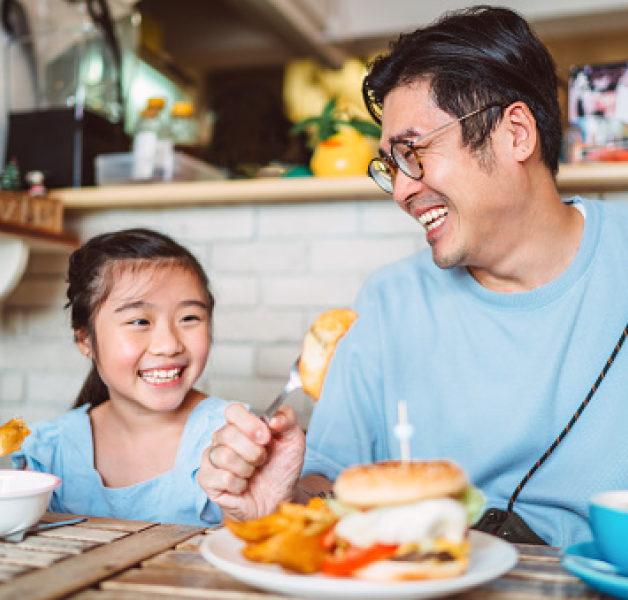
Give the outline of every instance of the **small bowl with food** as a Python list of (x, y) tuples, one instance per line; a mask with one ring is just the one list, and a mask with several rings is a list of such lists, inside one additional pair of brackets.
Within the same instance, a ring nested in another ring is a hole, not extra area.
[[(40, 520), (48, 505), (53, 491), (61, 484), (60, 478), (50, 474), (32, 471), (8, 469), (0, 469), (0, 536), (5, 536), (36, 524)], [(0, 426), (0, 457), (8, 456), (20, 449), (23, 441), (30, 434), (30, 430), (19, 416)]]
[(0, 536), (5, 536), (36, 524), (41, 518), (47, 509), (53, 490), (60, 486), (61, 482), (60, 478), (51, 474), (32, 471), (8, 469), (9, 470), (0, 470)]

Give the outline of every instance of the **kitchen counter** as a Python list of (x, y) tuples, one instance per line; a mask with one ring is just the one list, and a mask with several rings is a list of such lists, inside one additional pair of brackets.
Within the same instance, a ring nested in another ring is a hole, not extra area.
[[(130, 185), (59, 189), (51, 192), (52, 196), (61, 200), (66, 209), (102, 209), (107, 208), (216, 205), (237, 205), (324, 202), (340, 202), (350, 200), (381, 200), (388, 197), (367, 176), (344, 178), (262, 178), (250, 180), (240, 180)], [(562, 164), (556, 180), (561, 193), (628, 191), (628, 163), (591, 163), (587, 164)]]

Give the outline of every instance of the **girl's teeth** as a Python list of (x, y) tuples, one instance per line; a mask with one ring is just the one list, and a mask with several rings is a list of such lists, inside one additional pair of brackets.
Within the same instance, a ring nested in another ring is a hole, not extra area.
[(148, 372), (140, 373), (141, 378), (150, 383), (165, 383), (173, 381), (180, 377), (181, 369), (175, 369), (165, 370), (156, 370)]

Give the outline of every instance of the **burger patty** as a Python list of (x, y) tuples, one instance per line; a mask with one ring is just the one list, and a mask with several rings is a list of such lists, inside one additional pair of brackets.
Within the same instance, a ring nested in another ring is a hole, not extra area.
[(418, 562), (430, 560), (434, 560), (441, 562), (453, 561), (457, 559), (448, 551), (440, 551), (422, 552), (418, 550), (413, 550), (409, 552), (391, 557), (387, 560), (405, 562)]

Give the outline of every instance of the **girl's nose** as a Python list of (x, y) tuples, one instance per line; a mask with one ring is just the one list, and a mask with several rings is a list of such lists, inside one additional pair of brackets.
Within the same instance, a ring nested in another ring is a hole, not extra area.
[(150, 349), (151, 353), (158, 355), (164, 355), (171, 356), (182, 352), (183, 348), (183, 344), (178, 335), (176, 329), (169, 324), (165, 323), (161, 323), (155, 328), (151, 340)]

